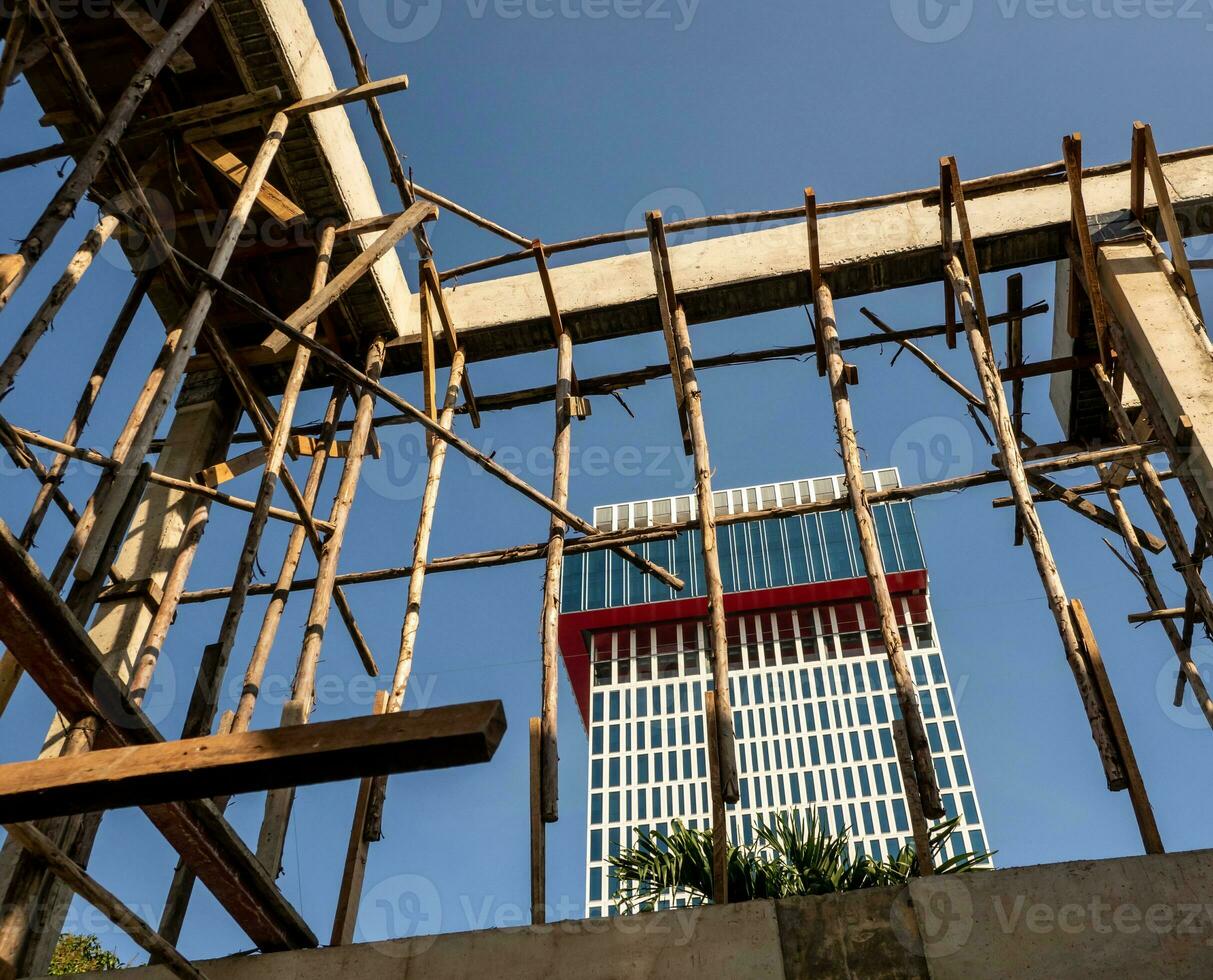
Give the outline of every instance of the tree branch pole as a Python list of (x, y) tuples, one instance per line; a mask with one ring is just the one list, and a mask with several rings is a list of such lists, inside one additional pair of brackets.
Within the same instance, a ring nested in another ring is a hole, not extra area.
[[(115, 512), (117, 503), (123, 496), (133, 477), (133, 465), (143, 459), (181, 378), (192, 349), (196, 344), (212, 305), (215, 291), (213, 283), (201, 284), (184, 318), (173, 330), (167, 343), (171, 348), (157, 389), (140, 421), (127, 451), (118, 457), (123, 461), (123, 467), (115, 472), (111, 486), (97, 510), (94, 526), (84, 532), (89, 536), (83, 545), (75, 570), (76, 577), (85, 581), (95, 573), (97, 552)], [(208, 274), (220, 280), (231, 259), (257, 196), (264, 183), (286, 131), (287, 117), (279, 112), (272, 121), (268, 133), (251, 165), (207, 268)], [(194, 6), (206, 6), (209, 0), (194, 0)]]
[(1066, 658), (1073, 674), (1090, 724), (1092, 736), (1100, 755), (1110, 789), (1117, 790), (1126, 786), (1125, 774), (1105, 715), (1072, 623), (1068, 600), (1050, 547), (1034, 505), (1017, 439), (1010, 419), (996, 365), (986, 339), (988, 333), (974, 289), (954, 254), (944, 267), (951, 280), (959, 303), (972, 357), (987, 402), (1000, 451), (1001, 467), (1010, 485), (1026, 540), (1031, 548), (1050, 608), (1057, 624)]
[(898, 621), (878, 544), (873, 513), (863, 484), (863, 472), (853, 420), (846, 377), (847, 368), (839, 346), (832, 294), (827, 284), (823, 282), (818, 285), (816, 300), (818, 334), (826, 352), (827, 370), (850, 505), (855, 518), (866, 572), (889, 661), (911, 752), (910, 758), (923, 811), (932, 818), (943, 817), (944, 810), (918, 696), (902, 643)]
[(0, 107), (2, 107), (7, 89), (13, 82), (17, 73), (18, 57), (22, 50), (29, 23), (28, 9), (25, 3), (18, 2), (13, 5), (12, 13), (4, 39), (4, 49), (0, 59)]
[[(1166, 605), (1152, 568), (1141, 547), (1118, 488), (1114, 485), (1108, 468), (1102, 465), (1097, 468), (1110, 504), (1120, 524), (1121, 535), (1128, 549), (1139, 579), (1152, 611), (1165, 609)], [(1161, 624), (1173, 648), (1179, 663), (1181, 674), (1190, 685), (1200, 707), (1211, 727), (1213, 727), (1213, 702), (1192, 658), (1190, 638), (1186, 640), (1172, 620), (1162, 618)]]
[(38, 342), (50, 328), (54, 319), (78, 284), (96, 256), (118, 227), (120, 221), (113, 215), (103, 215), (87, 234), (60, 277), (22, 332), (0, 366), (0, 398), (9, 391), (16, 375)]
[[(1143, 455), (1132, 463), (1145, 497), (1158, 522), (1175, 561), (1175, 565), (1192, 596), (1207, 630), (1213, 632), (1213, 598), (1203, 580), (1200, 570), (1156, 471), (1150, 460)], [(1112, 421), (1121, 438), (1133, 438), (1134, 429), (1121, 400), (1108, 374), (1100, 364), (1092, 368), (1092, 373), (1108, 405)], [(1123, 336), (1119, 336), (1119, 326), (1114, 319), (1109, 322), (1113, 341), (1126, 367), (1126, 374), (1131, 372)], [(1139, 378), (1132, 378), (1135, 392), (1143, 390), (1138, 386)], [(1182, 466), (1181, 460), (1174, 463), (1177, 473)], [(1153, 394), (1141, 396), (1144, 405)]]
[[(695, 468), (697, 505), (707, 598), (707, 622), (711, 654), (719, 765), (714, 774), (725, 804), (736, 804), (740, 797), (735, 728), (732, 715), (728, 662), (728, 645), (724, 593), (720, 569), (710, 454), (702, 403), (702, 393), (698, 383), (687, 321), (673, 282), (663, 221), (660, 211), (652, 211), (646, 217), (660, 307), (674, 376), (681, 384), (681, 403), (683, 407)], [(725, 828), (716, 826), (713, 834), (722, 835)], [(676, 405), (679, 401), (677, 383), (675, 387)]]
[[(193, 0), (161, 40), (150, 52), (114, 105), (91, 145), (19, 246), (17, 259), (6, 281), (0, 282), (0, 310), (4, 307), (36, 263), (49, 248), (58, 232), (74, 213), (77, 205), (96, 179), (159, 73), (210, 7), (212, 0)], [(42, 6), (47, 0), (34, 0), (40, 20), (43, 14)], [(45, 16), (54, 19), (54, 13), (46, 10)]]
[[(325, 542), (319, 561), (316, 587), (313, 593), (304, 639), (292, 687), (291, 700), (283, 707), (283, 724), (290, 724), (297, 711), (299, 721), (305, 724), (312, 708), (315, 677), (329, 617), (339, 559), (370, 433), (376, 398), (374, 390), (368, 387), (361, 391), (357, 405), (355, 423), (330, 519), (335, 529)], [(294, 796), (293, 789), (271, 790), (267, 795), (264, 816), (257, 851), (258, 857), (273, 874), (278, 869)], [(385, 339), (380, 337), (372, 341), (367, 356), (367, 376), (377, 382), (381, 372), (386, 350)]]

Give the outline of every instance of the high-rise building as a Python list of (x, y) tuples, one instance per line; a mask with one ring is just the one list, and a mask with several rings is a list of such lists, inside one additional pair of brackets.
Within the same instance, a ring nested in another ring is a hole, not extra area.
[[(843, 507), (844, 479), (839, 476), (716, 492), (714, 502), (719, 520), (719, 555), (726, 597), (730, 680), (741, 780), (741, 804), (728, 808), (730, 840), (752, 842), (755, 822), (787, 810), (813, 811), (830, 832), (848, 831), (855, 853), (888, 857), (912, 839), (891, 722), (900, 715), (888, 662), (866, 579), (852, 514)], [(687, 581), (681, 595), (604, 550), (565, 559), (560, 637), (563, 655), (589, 736), (587, 914), (601, 917), (614, 911), (608, 856), (631, 844), (638, 829), (667, 829), (675, 818), (696, 829), (711, 826), (703, 704), (712, 676), (707, 660), (705, 587), (698, 531), (636, 548)], [(927, 573), (912, 507), (907, 501), (875, 505), (876, 526), (906, 652), (915, 676), (945, 807), (962, 820), (943, 853), (986, 849), (985, 834), (946, 667), (932, 616)], [(693, 494), (599, 507), (594, 523), (604, 532), (683, 522), (697, 513)], [(836, 501), (839, 507), (787, 517), (774, 512), (789, 505)], [(900, 485), (896, 469), (864, 474), (871, 490)]]

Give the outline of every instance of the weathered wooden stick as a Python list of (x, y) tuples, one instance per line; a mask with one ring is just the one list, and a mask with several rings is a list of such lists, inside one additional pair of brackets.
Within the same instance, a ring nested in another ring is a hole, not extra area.
[[(214, 298), (214, 287), (208, 282), (200, 286), (185, 316), (172, 332), (175, 338), (158, 387), (131, 441), (128, 452), (120, 456), (124, 465), (114, 473), (112, 488), (97, 510), (95, 524), (81, 550), (75, 571), (77, 578), (86, 579), (96, 573), (97, 542), (105, 534), (115, 509), (113, 501), (121, 498), (130, 481), (131, 463), (143, 459), (179, 382), (190, 354), (206, 322)], [(221, 280), (249, 216), (254, 202), (285, 134), (287, 118), (280, 114), (275, 116), (238, 195), (207, 268), (209, 275)], [(211, 0), (194, 0), (191, 9), (201, 6), (205, 10)]]
[[(567, 523), (555, 515), (550, 518), (542, 593), (540, 632), (542, 645), (541, 702), (540, 802), (543, 821), (550, 823), (558, 820), (559, 760), (557, 736), (559, 665), (560, 658), (559, 637), (560, 594)], [(541, 244), (536, 242), (534, 246), (535, 258), (547, 304), (556, 346), (556, 388), (554, 402), (553, 472), (551, 497), (560, 507), (567, 507), (568, 500), (572, 438), (572, 414), (569, 403), (573, 393), (574, 357), (572, 336), (565, 328)]]
[(118, 218), (104, 214), (87, 234), (59, 279), (19, 336), (13, 347), (0, 365), (0, 395), (8, 392), (16, 375), (38, 342), (45, 334), (100, 250), (119, 226)]
[(818, 332), (826, 351), (828, 376), (851, 510), (855, 518), (864, 565), (894, 681), (902, 716), (905, 720), (915, 778), (924, 812), (933, 819), (943, 816), (944, 810), (918, 696), (902, 643), (897, 615), (890, 592), (876, 533), (874, 515), (863, 482), (863, 471), (853, 419), (846, 376), (846, 366), (837, 342), (837, 329), (832, 294), (827, 283), (822, 282), (817, 294)]
[(185, 980), (206, 980), (205, 975), (190, 963), (173, 945), (169, 943), (111, 893), (97, 882), (63, 852), (55, 843), (32, 823), (5, 824), (5, 830), (28, 851), (44, 862), (48, 869), (87, 902), (100, 911), (142, 948), (159, 957), (172, 972)]
[(1081, 272), (1081, 277), (1092, 313), (1101, 358), (1106, 365), (1111, 363), (1112, 350), (1108, 344), (1107, 329), (1108, 312), (1100, 284), (1095, 252), (1088, 223), (1088, 218), (1082, 191), (1082, 150), (1081, 133), (1072, 133), (1063, 138), (1063, 151), (1071, 199), (1071, 236), (1077, 242), (1080, 259), (1079, 268), (1071, 271)]
[[(1099, 466), (1098, 470), (1110, 504), (1119, 522), (1121, 535), (1128, 549), (1140, 582), (1152, 610), (1164, 610), (1165, 602), (1152, 568), (1141, 547), (1136, 530), (1132, 524), (1118, 488), (1114, 485), (1107, 467)], [(1191, 657), (1191, 642), (1184, 637), (1171, 618), (1159, 619), (1179, 661), (1181, 676), (1186, 677), (1209, 724), (1213, 728), (1213, 702), (1194, 662)]]
[[(729, 846), (727, 813), (719, 779), (710, 779), (712, 850), (712, 902), (720, 906), (729, 902)], [(715, 773), (719, 771), (719, 755), (720, 741), (717, 729), (717, 710), (715, 702), (715, 690), (704, 691), (707, 742), (709, 759), (709, 771)]]
[[(441, 477), (443, 472), (446, 453), (446, 444), (436, 440), (430, 450), (428, 470), (413, 545), (413, 558), (397, 659), (387, 711), (402, 711), (410, 677), (420, 618), (421, 603), (429, 555), (429, 549)], [(454, 414), (464, 362), (464, 352), (457, 351), (452, 362), (444, 403), (439, 422), (448, 429), (453, 425)]]
[(1078, 599), (1071, 599), (1071, 614), (1100, 697), (1103, 703), (1124, 769), (1127, 789), (1147, 854), (1161, 854), (1165, 851), (1139, 767), (1094, 633), (1082, 604)]
[(14, 5), (4, 39), (4, 49), (0, 59), (0, 107), (2, 107), (7, 89), (15, 77), (18, 64), (18, 57), (21, 52), (28, 25), (29, 13), (25, 4), (19, 2)]
[[(460, 346), (454, 321), (449, 309), (438, 276), (438, 270), (430, 257), (420, 263), (421, 278), (428, 287), (428, 292), (433, 301), (443, 332), (449, 354), (453, 358)], [(476, 398), (471, 385), (470, 376), (465, 362), (462, 381), (462, 388), (466, 402), (464, 409), (470, 417), (473, 427), (480, 428), (480, 416)]]
[[(125, 464), (120, 460), (89, 449), (82, 449), (69, 443), (44, 436), (20, 426), (12, 427), (26, 442), (53, 450), (62, 455), (97, 466), (111, 473), (119, 471)], [(192, 495), (203, 497), (220, 504), (251, 513), (255, 508), (255, 502), (238, 497), (205, 485), (173, 477), (153, 471), (149, 482)], [(300, 514), (271, 506), (268, 514), (273, 518), (293, 524), (304, 524), (304, 519)], [(329, 522), (316, 519), (314, 525), (319, 529), (330, 533), (331, 529)]]
[(660, 211), (652, 211), (646, 217), (658, 288), (666, 292), (663, 320), (667, 349), (672, 352), (671, 369), (681, 383), (685, 418), (684, 441), (688, 437), (695, 468), (696, 495), (707, 602), (707, 619), (711, 669), (713, 675), (719, 766), (712, 772), (725, 803), (736, 804), (740, 797), (735, 728), (732, 716), (724, 590), (721, 575), (712, 484), (712, 468), (700, 387), (698, 383), (687, 321), (673, 283), (663, 220)]
[(895, 749), (909, 815), (919, 875), (925, 877), (934, 875), (933, 858), (931, 848), (929, 826), (923, 807), (915, 775), (912, 753), (904, 720), (895, 718), (892, 725)]
[[(163, 38), (149, 54), (117, 100), (90, 146), (40, 217), (22, 241), (17, 253), (18, 259), (5, 282), (0, 282), (0, 310), (4, 307), (36, 263), (50, 246), (58, 232), (75, 211), (77, 205), (94, 181), (110, 156), (158, 74), (209, 8), (213, 0), (192, 0)], [(43, 8), (44, 0), (34, 0), (35, 10), (39, 15), (54, 19), (54, 13)]]
[[(360, 780), (343, 871), (339, 889), (330, 944), (334, 946), (347, 945), (353, 941), (368, 855), (369, 847), (366, 830), (370, 799), (374, 777), (365, 777)], [(384, 715), (387, 707), (387, 691), (377, 691), (375, 697), (372, 715)]]
[(546, 924), (546, 825), (542, 813), (542, 718), (531, 718), (529, 722), (529, 791), (530, 843), (530, 892), (532, 925)]
[(992, 354), (986, 340), (988, 333), (970, 281), (954, 257), (945, 270), (953, 282), (959, 302), (973, 360), (985, 394), (1001, 455), (1002, 467), (1015, 498), (1020, 521), (1034, 558), (1050, 608), (1056, 621), (1067, 661), (1074, 676), (1106, 774), (1109, 789), (1116, 790), (1125, 787), (1125, 775), (1102, 705), (1095, 689), (1070, 616), (1069, 603), (1047, 539), (1032, 500), (1026, 472)]
[[(312, 707), (316, 671), (327, 626), (341, 550), (357, 487), (375, 405), (375, 391), (365, 387), (359, 395), (354, 428), (351, 434), (351, 449), (345, 460), (330, 519), (335, 528), (323, 545), (303, 642), (292, 686), (291, 699), (284, 708), (283, 725), (292, 723), (291, 711), (299, 711), (299, 723), (306, 723)], [(272, 790), (267, 796), (257, 855), (276, 871), (289, 821), (294, 791), (289, 790)], [(377, 382), (382, 369), (386, 348), (385, 341), (381, 336), (371, 342), (367, 356), (367, 376)]]
[[(545, 559), (548, 545), (545, 541), (501, 549), (439, 558), (427, 561), (427, 574), (503, 566)], [(634, 544), (673, 540), (677, 535), (677, 529), (664, 526), (639, 530), (570, 539), (566, 543), (565, 556), (612, 549), (622, 544)], [(412, 566), (400, 566), (338, 575), (336, 581), (343, 586), (375, 583), (408, 578), (412, 573)], [(295, 581), (284, 587), (261, 582), (250, 587), (249, 596), (273, 594), (277, 596), (281, 592), (309, 591), (315, 587), (315, 578)], [(230, 586), (186, 593), (181, 600), (186, 603), (204, 602), (225, 598), (230, 594)]]

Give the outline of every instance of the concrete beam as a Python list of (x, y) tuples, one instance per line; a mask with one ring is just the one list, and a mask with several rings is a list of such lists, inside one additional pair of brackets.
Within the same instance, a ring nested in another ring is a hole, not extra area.
[(1145, 241), (1132, 241), (1101, 246), (1097, 251), (1102, 290), (1109, 309), (1125, 331), (1131, 359), (1143, 373), (1172, 433), (1178, 432), (1181, 416), (1191, 421), (1189, 453), (1182, 466), (1206, 504), (1213, 512), (1213, 464), (1209, 461), (1213, 443), (1213, 363), (1207, 335)]
[[(808, 247), (803, 222), (682, 245), (669, 249), (673, 275), (690, 322), (699, 323), (803, 305), (807, 302)], [(920, 201), (841, 215), (821, 221), (822, 265), (836, 296), (841, 298), (941, 280), (939, 208)], [(647, 251), (553, 268), (551, 274), (565, 323), (579, 343), (660, 330), (654, 278)], [(988, 272), (1059, 260), (1066, 255), (1064, 240), (1071, 210), (1066, 183), (1048, 179), (1032, 187), (974, 196), (968, 207), (981, 268)], [(460, 337), (474, 360), (550, 348), (551, 334), (544, 293), (537, 272), (456, 286), (445, 291)], [(1191, 157), (1166, 163), (1165, 170), (1184, 229), (1191, 235), (1213, 232), (1213, 151), (1194, 152)], [(1089, 177), (1084, 183), (1088, 212), (1094, 216), (1129, 208), (1131, 179), (1126, 171)], [(389, 346), (389, 368), (414, 371), (419, 337), (414, 330)]]

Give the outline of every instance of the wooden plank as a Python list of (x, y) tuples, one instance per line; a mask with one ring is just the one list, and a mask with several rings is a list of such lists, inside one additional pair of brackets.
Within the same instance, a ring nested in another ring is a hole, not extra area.
[[(953, 196), (954, 163), (951, 157), (942, 157), (940, 161), (940, 210), (939, 214), (941, 234), (942, 260), (945, 265), (950, 261), (954, 253), (952, 212), (954, 203)], [(955, 349), (957, 345), (956, 299), (953, 286), (946, 274), (943, 278), (944, 284), (946, 340), (948, 349)]]
[[(194, 142), (189, 144), (205, 161), (237, 187), (242, 187), (249, 172), (250, 167), (212, 138)], [(275, 218), (285, 224), (306, 218), (305, 212), (286, 195), (267, 180), (264, 180), (256, 196), (256, 201)]]
[(685, 383), (682, 373), (682, 366), (673, 337), (672, 319), (676, 300), (671, 276), (668, 272), (668, 247), (664, 243), (664, 235), (658, 234), (653, 215), (648, 215), (645, 220), (649, 228), (651, 256), (657, 296), (659, 315), (668, 354), (676, 407), (685, 455), (692, 456), (693, 449), (687, 414)]
[(1095, 355), (1073, 355), (1038, 362), (1034, 362), (1007, 367), (1000, 370), (1001, 381), (1021, 382), (1028, 379), (1060, 373), (1087, 369), (1099, 361)]
[[(165, 38), (166, 32), (160, 23), (136, 0), (114, 0), (114, 8), (119, 17), (140, 37), (153, 48)], [(176, 74), (194, 71), (196, 64), (192, 56), (183, 47), (177, 49), (168, 60), (167, 67)]]
[(199, 471), (194, 478), (197, 483), (214, 488), (264, 465), (266, 458), (266, 449), (259, 448), (218, 463)]
[(1130, 176), (1131, 186), (1130, 209), (1136, 219), (1144, 225), (1145, 219), (1145, 191), (1146, 169), (1145, 125), (1139, 121), (1133, 123), (1130, 163)]
[(810, 268), (810, 301), (814, 310), (814, 345), (819, 376), (825, 376), (827, 368), (825, 347), (817, 327), (821, 314), (817, 306), (817, 299), (821, 285), (820, 239), (819, 234), (817, 201), (814, 189), (810, 186), (804, 192), (809, 244)]
[(1186, 250), (1183, 231), (1179, 224), (1172, 202), (1169, 188), (1156, 147), (1151, 126), (1134, 123), (1135, 140), (1140, 126), (1146, 165), (1151, 180), (1159, 215), (1172, 251), (1171, 260), (1196, 315), (1203, 323), (1204, 319)]
[(409, 79), (407, 73), (381, 79), (319, 95), (298, 100), (283, 108), (284, 112), (291, 117), (308, 114), (358, 101), (363, 101), (408, 89)]
[(202, 797), (216, 797), (380, 775), (448, 768), (491, 761), (507, 725), (501, 702), (491, 701), (222, 735), (96, 750), (78, 755), (0, 765), (0, 823), (13, 823), (97, 810), (161, 804)]
[(1107, 311), (1103, 298), (1082, 188), (1082, 154), (1080, 133), (1073, 133), (1063, 138), (1063, 150), (1071, 199), (1072, 235), (1078, 242), (1082, 265), (1082, 281), (1085, 287), (1092, 312), (1102, 363), (1110, 366), (1113, 353), (1107, 333)]
[[(366, 832), (371, 792), (374, 781), (371, 777), (363, 777), (360, 782), (353, 815), (346, 857), (338, 895), (331, 940), (333, 946), (349, 944), (353, 940), (367, 861), (370, 841)], [(387, 691), (377, 691), (371, 716), (383, 716), (387, 706)]]
[(530, 847), (531, 919), (532, 925), (546, 924), (546, 825), (542, 813), (542, 773), (542, 718), (531, 718), (529, 724), (530, 824)]
[(1081, 601), (1073, 598), (1070, 603), (1071, 614), (1100, 696), (1104, 704), (1126, 775), (1127, 787), (1147, 854), (1161, 854), (1165, 851), (1139, 767), (1097, 642)]
[[(439, 317), (449, 355), (453, 359), (457, 351), (461, 349), (454, 324), (439, 277), (438, 271), (431, 257), (421, 263), (422, 277), (429, 285), (430, 293)], [(461, 384), (466, 404), (466, 410), (474, 428), (479, 429), (481, 425), (480, 415), (467, 367), (465, 363), (461, 379)]]
[[(124, 688), (104, 666), (95, 645), (4, 524), (0, 521), (0, 637), (68, 722), (94, 716), (102, 720), (99, 743), (117, 746), (152, 745), (164, 740)], [(316, 946), (316, 938), (295, 909), (288, 903), (242, 841), (208, 800), (145, 807), (145, 813), (251, 939), (264, 951)]]

